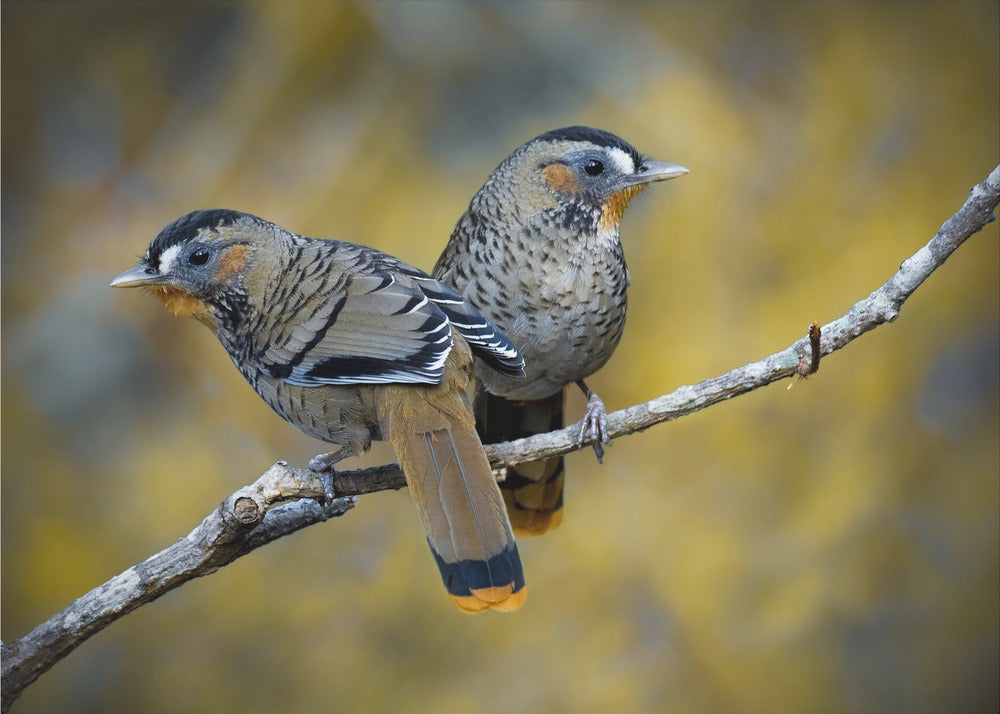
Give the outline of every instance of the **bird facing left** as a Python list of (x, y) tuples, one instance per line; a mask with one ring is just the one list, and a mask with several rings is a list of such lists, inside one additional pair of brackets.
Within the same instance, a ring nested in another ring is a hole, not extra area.
[(397, 454), (445, 587), (455, 604), (465, 612), (514, 611), (524, 603), (525, 591), (521, 562), (501, 495), (476, 430), (465, 390), (473, 369), (473, 353), (502, 373), (523, 377), (524, 362), (507, 337), (457, 293), (418, 269), (377, 250), (345, 242), (304, 237), (247, 213), (218, 209), (191, 212), (170, 224), (152, 241), (138, 265), (113, 279), (111, 287), (145, 287), (175, 314), (194, 317), (213, 331), (238, 369), (269, 406), (305, 433), (339, 447), (324, 460), (327, 466), (368, 449), (373, 440), (389, 440)]

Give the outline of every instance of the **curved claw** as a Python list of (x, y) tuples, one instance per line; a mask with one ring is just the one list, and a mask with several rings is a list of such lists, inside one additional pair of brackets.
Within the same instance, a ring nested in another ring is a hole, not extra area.
[(578, 444), (581, 448), (588, 443), (592, 445), (596, 457), (599, 463), (603, 463), (604, 450), (603, 445), (611, 443), (608, 431), (605, 405), (597, 395), (591, 392), (589, 396), (585, 415), (580, 423), (580, 433), (578, 439)]
[(334, 466), (347, 455), (341, 451), (313, 456), (308, 463), (308, 468), (320, 476), (322, 482), (324, 487), (324, 502), (320, 505), (327, 506), (336, 498), (335, 483), (336, 470)]

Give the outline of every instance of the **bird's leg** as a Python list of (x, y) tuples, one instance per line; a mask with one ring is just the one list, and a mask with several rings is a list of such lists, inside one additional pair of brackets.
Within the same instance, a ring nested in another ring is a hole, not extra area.
[(592, 446), (599, 463), (603, 463), (604, 450), (602, 445), (611, 443), (608, 431), (605, 405), (598, 395), (591, 390), (582, 379), (576, 381), (577, 386), (582, 390), (588, 400), (586, 412), (580, 423), (581, 427), (578, 442), (580, 447), (589, 442)]
[(336, 497), (334, 480), (336, 475), (335, 464), (352, 454), (352, 450), (345, 446), (336, 451), (324, 454), (317, 455), (311, 458), (308, 464), (309, 469), (319, 475), (324, 487), (324, 507), (330, 504)]

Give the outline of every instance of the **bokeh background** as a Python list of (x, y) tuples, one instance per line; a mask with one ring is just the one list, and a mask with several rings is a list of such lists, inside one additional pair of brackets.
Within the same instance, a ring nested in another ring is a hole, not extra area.
[[(2, 3), (2, 637), (15, 639), (87, 590), (184, 535), (219, 501), (282, 457), (300, 465), (324, 448), (279, 420), (247, 387), (207, 329), (172, 317), (150, 296), (105, 287), (167, 222), (196, 207), (232, 207), (256, 213), (301, 233), (366, 242), (429, 270), (473, 192), (512, 148), (544, 130), (581, 122), (617, 132), (653, 157), (691, 166), (690, 176), (652, 188), (629, 210), (622, 229), (633, 278), (629, 322), (618, 353), (590, 383), (613, 409), (625, 407), (766, 355), (803, 335), (809, 322), (833, 319), (880, 284), (948, 218), (1000, 159), (1000, 24), (997, 3), (670, 4), (112, 4)], [(1000, 661), (998, 376), (1000, 243), (996, 224), (969, 240), (906, 304), (899, 319), (824, 361), (819, 374), (789, 391), (781, 384), (617, 442), (601, 467), (588, 452), (569, 457), (566, 519), (557, 533), (520, 543), (530, 590), (527, 606), (515, 616), (463, 617), (447, 602), (406, 492), (367, 496), (350, 515), (277, 542), (132, 614), (90, 640), (26, 691), (15, 712), (342, 711), (447, 712), (997, 712)], [(379, 445), (357, 465), (391, 461), (391, 451)]]

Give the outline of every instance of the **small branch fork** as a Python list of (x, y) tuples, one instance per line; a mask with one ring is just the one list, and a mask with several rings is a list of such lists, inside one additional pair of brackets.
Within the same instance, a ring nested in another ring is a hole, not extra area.
[[(404, 478), (397, 464), (336, 473), (333, 480), (337, 498), (326, 503), (323, 477), (307, 469), (296, 469), (279, 460), (253, 483), (231, 494), (188, 535), (84, 595), (21, 638), (2, 646), (2, 712), (6, 712), (27, 686), (87, 639), (119, 618), (192, 579), (209, 574), (261, 546), (306, 527), (344, 514), (355, 506), (360, 495), (406, 487)], [(995, 209), (1000, 199), (1000, 165), (983, 182), (973, 187), (964, 205), (945, 222), (930, 241), (902, 263), (898, 271), (870, 295), (854, 304), (843, 316), (823, 326), (813, 323), (807, 335), (779, 352), (694, 385), (683, 386), (666, 395), (607, 415), (608, 438), (625, 436), (681, 417), (795, 374), (802, 378), (818, 371), (820, 358), (840, 349), (869, 330), (896, 319), (903, 303), (967, 238), (995, 219)], [(578, 423), (564, 429), (485, 447), (494, 468), (556, 456), (583, 448)]]

